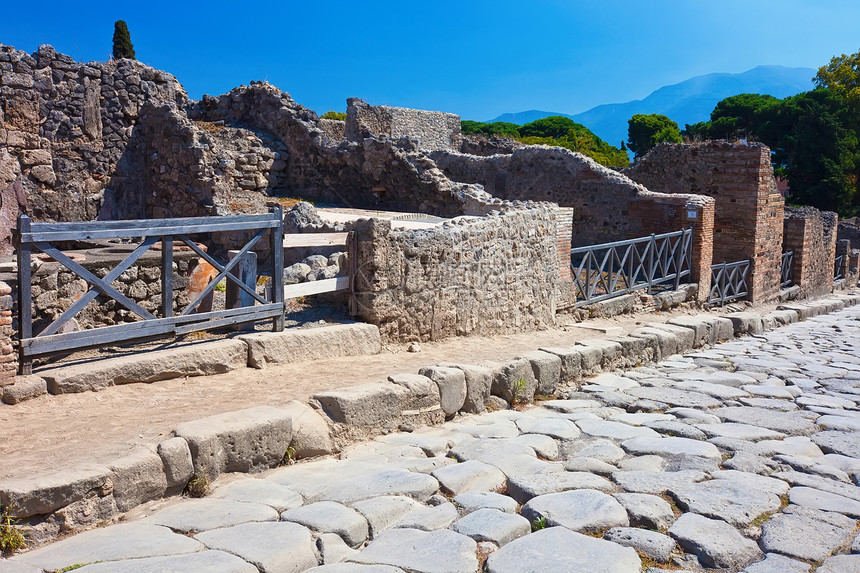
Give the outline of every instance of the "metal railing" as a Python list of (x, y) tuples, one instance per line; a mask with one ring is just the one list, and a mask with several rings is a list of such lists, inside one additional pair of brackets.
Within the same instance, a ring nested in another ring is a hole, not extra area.
[(721, 304), (746, 297), (749, 293), (748, 281), (751, 264), (750, 259), (736, 262), (716, 264), (711, 266), (711, 285), (708, 302), (712, 304)]
[[(284, 330), (284, 286), (282, 280), (273, 280), (268, 301), (236, 276), (234, 269), (248, 252), (271, 230), (272, 276), (278, 278), (283, 276), (283, 220), (281, 206), (276, 206), (271, 213), (259, 215), (55, 223), (34, 223), (25, 215), (19, 216), (17, 241), (18, 263), (19, 369), (22, 374), (31, 374), (33, 356), (61, 353), (131, 340), (183, 334), (196, 331), (272, 318), (274, 331)], [(86, 293), (39, 333), (32, 335), (32, 249), (42, 251), (85, 281), (89, 287)], [(156, 315), (110, 285), (159, 241), (161, 245), (161, 272), (162, 296), (160, 317)], [(76, 240), (128, 238), (141, 240), (131, 253), (105, 276), (100, 278), (54, 246), (53, 242)], [(218, 273), (187, 307), (174, 317), (173, 244), (175, 239), (185, 244)], [(136, 315), (140, 320), (130, 323), (62, 333), (60, 329), (99, 295), (112, 299)], [(250, 231), (254, 234), (226, 266), (219, 263), (188, 237), (197, 233)], [(232, 281), (252, 302), (251, 306), (196, 313), (200, 304), (212, 294), (216, 284), (225, 279)]]
[(843, 265), (844, 255), (836, 255), (835, 258), (834, 271), (833, 276), (834, 274), (834, 281), (836, 281), (844, 278)]
[(782, 252), (781, 263), (780, 288), (784, 288), (793, 284), (793, 270), (794, 250), (790, 250), (783, 253)]
[(692, 227), (679, 231), (646, 237), (571, 249), (571, 265), (575, 291), (577, 299), (575, 306), (590, 304), (646, 288), (650, 294), (654, 286), (670, 282), (677, 289), (682, 278), (690, 275), (692, 252)]

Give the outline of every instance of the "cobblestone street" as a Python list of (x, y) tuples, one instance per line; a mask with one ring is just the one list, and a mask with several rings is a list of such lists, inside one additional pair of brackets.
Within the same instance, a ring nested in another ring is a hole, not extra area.
[(0, 572), (54, 570), (83, 563), (79, 573), (160, 571), (372, 573), (515, 572), (623, 573), (714, 570), (751, 573), (860, 572), (860, 410), (860, 307), (850, 308), (650, 365), (588, 378), (577, 392), (527, 408), (461, 416), (438, 427), (385, 435), (347, 448), (336, 458), (312, 460), (250, 476), (231, 475), (215, 481), (211, 496), (164, 503), (144, 517), (82, 533), (0, 563)]

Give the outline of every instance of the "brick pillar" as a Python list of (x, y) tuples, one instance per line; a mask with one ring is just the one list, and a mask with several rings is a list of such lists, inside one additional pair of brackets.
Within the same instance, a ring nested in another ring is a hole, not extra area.
[(555, 209), (557, 230), (557, 253), (559, 265), (559, 277), (557, 297), (558, 302), (557, 309), (571, 308), (576, 302), (571, 271), (571, 255), (574, 207), (558, 207)]
[(711, 279), (711, 267), (713, 260), (714, 222), (715, 202), (712, 200), (698, 206), (696, 218), (693, 222), (693, 236), (691, 274), (691, 280), (698, 284), (697, 299), (700, 303), (706, 302), (710, 293)]

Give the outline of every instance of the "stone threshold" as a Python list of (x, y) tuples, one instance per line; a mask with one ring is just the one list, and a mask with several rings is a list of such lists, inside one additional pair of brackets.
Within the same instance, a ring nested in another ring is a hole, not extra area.
[(385, 383), (372, 383), (317, 394), (306, 404), (295, 400), (284, 407), (258, 406), (178, 424), (170, 438), (150, 447), (141, 447), (108, 465), (91, 464), (26, 478), (0, 482), (0, 502), (20, 524), (35, 544), (47, 542), (60, 535), (115, 521), (125, 512), (144, 503), (182, 493), (191, 478), (204, 476), (211, 481), (226, 472), (260, 472), (291, 461), (336, 453), (351, 443), (399, 430), (409, 431), (419, 424), (438, 424), (456, 415), (480, 413), (490, 408), (506, 407), (515, 401), (529, 402), (576, 387), (583, 379), (601, 372), (637, 366), (746, 335), (758, 335), (768, 330), (860, 303), (860, 293), (835, 294), (819, 300), (785, 304), (768, 313), (738, 312), (720, 316), (702, 314), (649, 323), (625, 336), (582, 340), (567, 348), (544, 347), (503, 362), (487, 362), (478, 365), (442, 364), (423, 368), (417, 373), (393, 373)]

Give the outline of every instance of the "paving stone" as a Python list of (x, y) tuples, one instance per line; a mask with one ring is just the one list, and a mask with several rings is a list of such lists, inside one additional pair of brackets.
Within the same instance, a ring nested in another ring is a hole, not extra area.
[(585, 433), (592, 436), (609, 438), (617, 440), (624, 440), (639, 437), (650, 437), (655, 438), (660, 436), (657, 432), (649, 428), (632, 426), (619, 422), (600, 420), (583, 419), (576, 422), (577, 426)]
[(292, 439), (292, 418), (289, 412), (268, 406), (259, 406), (207, 417), (178, 425), (174, 430), (175, 435), (183, 438), (188, 442), (196, 474), (206, 473), (211, 479), (224, 472), (255, 472), (275, 467), (281, 463)]
[(595, 458), (585, 457), (575, 457), (566, 461), (564, 465), (566, 471), (573, 472), (587, 472), (602, 475), (609, 475), (613, 472), (618, 471), (617, 467), (601, 460)]
[(352, 507), (364, 516), (368, 524), (370, 538), (374, 539), (384, 531), (391, 528), (411, 512), (424, 508), (425, 506), (408, 497), (391, 495), (393, 496), (381, 496), (353, 503)]
[(200, 532), (212, 529), (231, 526), (247, 522), (277, 521), (279, 517), (277, 511), (270, 506), (257, 503), (248, 503), (225, 499), (217, 499), (207, 498), (186, 500), (158, 511), (143, 520), (147, 522), (165, 526), (177, 531), (188, 533)]
[(323, 564), (334, 564), (344, 562), (358, 553), (358, 550), (350, 548), (339, 535), (332, 533), (322, 533), (316, 540), (316, 548)]
[(827, 430), (832, 430), (850, 432), (856, 432), (860, 433), (860, 418), (847, 416), (825, 415), (818, 418), (815, 423)]
[(421, 368), (419, 374), (431, 379), (437, 384), (439, 391), (442, 410), (447, 416), (451, 416), (460, 410), (464, 405), (466, 397), (466, 383), (464, 371), (458, 368), (452, 368), (437, 366)]
[(454, 503), (468, 513), (480, 509), (493, 509), (508, 513), (516, 513), (518, 506), (517, 502), (508, 496), (493, 492), (466, 492), (453, 498)]
[(340, 536), (350, 547), (356, 547), (363, 543), (368, 537), (368, 524), (366, 519), (356, 510), (335, 502), (323, 501), (284, 511), (281, 515), (281, 520), (300, 524), (318, 533), (334, 533)]
[(622, 413), (611, 416), (609, 420), (623, 423), (634, 426), (644, 426), (650, 423), (660, 421), (668, 421), (675, 420), (674, 416), (668, 414), (647, 412), (639, 412), (631, 413)]
[(17, 561), (51, 571), (80, 563), (92, 563), (98, 561), (112, 561), (192, 553), (202, 549), (202, 545), (193, 539), (174, 533), (169, 528), (138, 522), (129, 522), (91, 530), (58, 541), (44, 547), (32, 550), (13, 559)]
[(549, 527), (511, 542), (488, 556), (486, 567), (487, 573), (514, 573), (552, 571), (571, 573), (639, 573), (641, 569), (641, 562), (634, 549), (622, 547), (616, 544), (577, 533), (561, 527)]
[(283, 511), (301, 506), (303, 502), (302, 497), (294, 491), (286, 487), (270, 481), (261, 479), (242, 479), (216, 488), (210, 497), (220, 499), (231, 499), (237, 501), (259, 503), (268, 505), (279, 511)]
[(491, 541), (500, 547), (531, 532), (531, 525), (528, 520), (519, 515), (499, 511), (494, 509), (484, 508), (472, 512), (453, 523), (452, 529), (458, 533), (465, 535), (477, 541)]
[(742, 423), (765, 428), (790, 435), (810, 435), (817, 429), (813, 423), (794, 412), (782, 412), (771, 410), (744, 406), (742, 407), (730, 407), (718, 408), (710, 412), (719, 417), (724, 421)]
[(860, 459), (860, 441), (854, 433), (837, 431), (824, 431), (813, 434), (811, 438), (824, 452), (840, 454), (854, 458)]
[(807, 407), (812, 406), (816, 406), (839, 409), (848, 408), (852, 409), (856, 407), (856, 403), (852, 400), (819, 394), (806, 394), (799, 397), (795, 400), (797, 404)]
[(524, 443), (533, 449), (539, 458), (547, 460), (557, 460), (559, 456), (558, 442), (549, 436), (541, 434), (523, 434), (512, 439), (517, 442)]
[(799, 486), (790, 488), (789, 495), (790, 502), (804, 507), (826, 511), (841, 513), (850, 517), (856, 518), (860, 518), (860, 502), (838, 495), (803, 486)]
[(670, 504), (665, 500), (655, 495), (636, 493), (617, 493), (612, 495), (627, 511), (631, 525), (665, 531), (676, 518)]
[(739, 569), (763, 558), (763, 553), (755, 542), (741, 535), (735, 528), (723, 521), (711, 519), (694, 513), (685, 513), (674, 522), (668, 531), (684, 550), (695, 554), (706, 567), (719, 567)]
[(385, 565), (369, 565), (354, 563), (337, 563), (339, 564), (325, 565), (308, 569), (305, 573), (405, 573), (401, 568)]
[(609, 529), (604, 535), (602, 539), (627, 547), (633, 548), (648, 558), (661, 563), (668, 563), (676, 546), (676, 542), (671, 537), (657, 532), (629, 527), (617, 527)]
[(667, 413), (671, 414), (678, 418), (689, 420), (696, 423), (721, 423), (721, 419), (712, 414), (691, 408), (682, 407), (667, 409)]
[(639, 383), (629, 378), (610, 373), (603, 373), (589, 379), (589, 384), (611, 388), (618, 390), (625, 390), (635, 388), (639, 386)]
[(738, 451), (729, 459), (722, 463), (724, 468), (762, 475), (769, 475), (778, 468), (778, 463), (771, 458), (758, 455), (748, 452)]
[(610, 527), (629, 526), (629, 519), (623, 507), (611, 496), (595, 490), (581, 489), (543, 495), (531, 499), (522, 507), (521, 515), (534, 524), (539, 518), (545, 518), (547, 526), (561, 526), (576, 531), (594, 531)]
[(601, 403), (599, 401), (590, 399), (569, 399), (565, 400), (550, 400), (541, 402), (541, 406), (554, 410), (567, 413), (571, 413), (595, 409), (601, 407)]
[(853, 537), (855, 521), (842, 515), (789, 505), (780, 513), (775, 515), (762, 525), (762, 534), (759, 541), (763, 551), (780, 553), (793, 558), (811, 561), (821, 561), (840, 547), (850, 542)]
[(565, 440), (570, 439), (574, 439), (580, 436), (581, 432), (577, 425), (570, 421), (560, 418), (545, 418), (523, 419), (517, 420), (516, 424), (524, 434), (541, 434), (549, 436), (553, 438)]
[(816, 573), (855, 573), (860, 570), (860, 555), (836, 555), (826, 559), (816, 570)]
[(427, 456), (422, 449), (415, 446), (400, 444), (394, 444), (375, 441), (361, 442), (348, 446), (342, 450), (339, 457), (343, 460), (352, 460), (361, 461), (383, 465), (392, 462), (400, 461), (407, 459), (425, 458)]
[(477, 545), (473, 539), (450, 530), (440, 530), (429, 532), (411, 529), (392, 529), (384, 532), (352, 560), (359, 563), (391, 565), (411, 572), (430, 573), (474, 573), (478, 567), (476, 552)]
[(446, 502), (436, 506), (421, 507), (409, 513), (393, 527), (404, 528), (417, 529), (425, 531), (430, 531), (448, 528), (459, 516), (458, 512), (455, 506), (451, 502)]
[(667, 387), (642, 387), (638, 388), (631, 388), (625, 392), (630, 395), (640, 398), (654, 400), (666, 403), (672, 406), (679, 406), (693, 408), (700, 408), (704, 409), (717, 407), (723, 405), (720, 401), (703, 393), (676, 389)]
[(799, 410), (798, 405), (791, 401), (777, 399), (748, 397), (750, 398), (740, 398), (739, 400), (743, 405), (753, 407), (778, 410), (786, 412)]
[(560, 448), (560, 453), (562, 457), (588, 457), (600, 460), (609, 463), (614, 463), (620, 460), (626, 455), (623, 449), (610, 440), (602, 439), (597, 439), (589, 442), (582, 440), (577, 440), (570, 442), (563, 442)]
[(674, 420), (670, 421), (656, 421), (645, 424), (645, 426), (655, 430), (664, 435), (669, 436), (677, 436), (697, 440), (706, 440), (706, 435), (703, 431), (692, 425)]
[(404, 495), (420, 501), (426, 500), (438, 490), (439, 485), (436, 479), (429, 475), (398, 469), (385, 469), (375, 473), (359, 476), (326, 492), (324, 496), (326, 500), (335, 501), (346, 504), (383, 495)]
[(809, 573), (810, 569), (810, 564), (795, 560), (775, 553), (768, 553), (765, 559), (749, 566), (742, 573)]
[(789, 389), (765, 385), (746, 385), (742, 388), (751, 395), (760, 397), (792, 400), (795, 396), (788, 390)]
[(766, 439), (783, 439), (785, 435), (775, 431), (746, 424), (730, 422), (716, 424), (701, 424), (696, 426), (709, 437), (725, 437), (750, 441), (758, 441)]
[(782, 481), (757, 475), (734, 471), (716, 472), (718, 478), (703, 482), (669, 488), (668, 493), (682, 509), (711, 518), (721, 519), (739, 528), (744, 528), (761, 515), (779, 510), (781, 506), (780, 496), (786, 493), (786, 484)]
[(386, 443), (413, 446), (422, 449), (428, 457), (443, 456), (448, 452), (449, 446), (449, 441), (443, 437), (432, 436), (416, 433), (398, 433), (400, 432), (376, 437), (377, 441)]
[(824, 454), (819, 447), (811, 440), (805, 436), (791, 436), (781, 440), (762, 440), (755, 445), (761, 449), (762, 453), (770, 455), (776, 454), (797, 455), (812, 458), (819, 457)]
[(773, 474), (773, 476), (796, 486), (802, 486), (814, 488), (819, 490), (848, 498), (856, 502), (860, 502), (860, 488), (852, 484), (843, 483), (819, 476), (811, 475), (807, 473), (792, 471), (781, 471)]
[(509, 478), (507, 484), (507, 494), (520, 503), (524, 503), (530, 499), (539, 496), (568, 490), (581, 489), (589, 489), (607, 492), (615, 492), (615, 486), (609, 481), (599, 476), (584, 472), (577, 472), (563, 471), (565, 472), (521, 476)]
[(457, 431), (462, 432), (478, 439), (495, 438), (512, 438), (520, 435), (520, 430), (513, 421), (502, 420), (494, 423), (483, 424), (479, 423), (464, 424), (460, 424), (456, 426)]
[(563, 471), (563, 464), (554, 463), (538, 460), (533, 449), (525, 444), (512, 440), (499, 439), (495, 440), (475, 440), (458, 444), (450, 451), (459, 460), (477, 460), (494, 466), (501, 470), (507, 477), (539, 473)]
[(497, 491), (503, 489), (506, 479), (505, 474), (495, 466), (475, 460), (468, 460), (463, 462), (435, 470), (431, 475), (437, 479), (442, 488), (454, 495), (472, 491)]
[(708, 476), (704, 472), (693, 470), (681, 470), (683, 471), (665, 472), (631, 471), (613, 473), (611, 477), (619, 486), (627, 492), (657, 494), (664, 493), (670, 488), (704, 480)]
[(238, 556), (256, 566), (262, 573), (291, 572), (299, 572), (318, 565), (310, 530), (294, 523), (276, 522), (274, 523), (248, 523), (199, 533), (194, 537), (210, 548), (225, 551)]
[(657, 472), (665, 470), (667, 464), (665, 458), (655, 455), (646, 455), (644, 456), (632, 456), (621, 461), (617, 464), (619, 471), (652, 471)]
[(680, 455), (695, 456), (721, 460), (721, 455), (717, 447), (710, 443), (679, 437), (659, 437), (655, 438), (643, 437), (638, 437), (622, 441), (622, 448), (630, 454), (639, 455), (646, 455), (650, 454), (671, 456)]
[(76, 572), (89, 573), (155, 573), (181, 571), (192, 571), (196, 573), (259, 573), (259, 569), (253, 565), (234, 555), (220, 551), (205, 550), (200, 552), (183, 555), (160, 557), (155, 557), (95, 563), (75, 569)]

